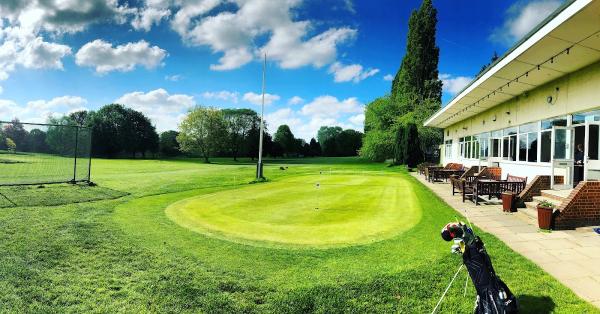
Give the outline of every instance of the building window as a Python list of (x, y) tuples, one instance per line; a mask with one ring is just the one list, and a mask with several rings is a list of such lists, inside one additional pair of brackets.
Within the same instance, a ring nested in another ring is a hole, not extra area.
[(478, 135), (472, 137), (472, 141), (471, 158), (474, 159), (479, 159), (480, 151), (480, 140)]
[(502, 135), (502, 131), (495, 131), (491, 133), (491, 157), (501, 157), (501, 147)]
[(551, 150), (552, 126), (567, 126), (567, 117), (560, 117), (541, 121), (541, 130), (540, 143), (541, 147), (540, 154), (540, 158), (539, 158), (541, 162), (550, 162), (552, 158), (551, 154)]
[(452, 158), (452, 140), (446, 140), (445, 143), (445, 157), (448, 158)]
[(536, 122), (519, 126), (519, 143), (518, 160), (521, 161), (533, 162), (537, 162), (537, 148), (539, 124)]
[(480, 158), (487, 158), (489, 155), (489, 133), (483, 133), (478, 136), (479, 138), (479, 154)]
[(465, 136), (467, 137), (463, 137), (459, 138), (460, 153), (460, 157), (464, 159), (469, 159), (478, 158), (479, 154), (479, 142), (477, 136)]
[(502, 150), (503, 148), (502, 155), (503, 159), (512, 161), (516, 161), (517, 136), (517, 127), (512, 127), (503, 130), (502, 144)]

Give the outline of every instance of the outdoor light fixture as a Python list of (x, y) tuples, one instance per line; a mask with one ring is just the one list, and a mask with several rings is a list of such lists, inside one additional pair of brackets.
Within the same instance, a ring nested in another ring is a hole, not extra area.
[(507, 111), (506, 114), (509, 115), (511, 114), (510, 111)]
[(496, 122), (497, 118), (496, 114), (495, 116), (494, 114), (492, 121)]
[(553, 98), (552, 96), (548, 96), (547, 99), (546, 98), (548, 104), (552, 104)]

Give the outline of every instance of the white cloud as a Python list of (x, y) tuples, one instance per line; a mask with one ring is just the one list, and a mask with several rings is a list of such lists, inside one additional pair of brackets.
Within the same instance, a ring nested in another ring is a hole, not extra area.
[(86, 106), (88, 102), (86, 99), (78, 96), (74, 96), (66, 95), (67, 96), (56, 97), (50, 100), (36, 100), (27, 102), (24, 106), (18, 104), (12, 100), (0, 99), (0, 117), (5, 117), (9, 119), (17, 118), (24, 122), (41, 123), (46, 122), (49, 117), (55, 117), (64, 115), (79, 110), (87, 110)]
[(165, 7), (160, 7), (148, 6), (139, 10), (138, 13), (134, 18), (130, 24), (137, 30), (143, 30), (147, 32), (151, 29), (153, 25), (159, 25), (162, 20), (167, 18), (171, 15), (171, 11)]
[(304, 115), (313, 117), (330, 118), (338, 118), (341, 114), (352, 113), (362, 113), (364, 110), (364, 106), (354, 97), (349, 98), (340, 101), (335, 97), (328, 95), (324, 95), (316, 98), (308, 104), (304, 105), (300, 111)]
[[(221, 3), (217, 0), (199, 0), (190, 4), (182, 5), (171, 23), (172, 28), (181, 35), (182, 39), (188, 44), (198, 46), (208, 46), (216, 53), (222, 53), (218, 63), (210, 66), (212, 70), (229, 70), (239, 68), (256, 58), (260, 58), (265, 51), (268, 55), (268, 59), (276, 61), (283, 68), (296, 68), (308, 65), (321, 67), (334, 61), (337, 55), (337, 46), (342, 43), (354, 38), (356, 34), (356, 30), (346, 27), (329, 29), (317, 34), (310, 33), (314, 28), (310, 21), (294, 21), (293, 9), (297, 8), (303, 1), (297, 0), (270, 1), (258, 0), (235, 1), (238, 10), (232, 11), (224, 11), (212, 16), (208, 16), (198, 19)], [(258, 39), (267, 37), (266, 44), (260, 48), (255, 45)]]
[(302, 104), (306, 101), (304, 99), (298, 96), (294, 96), (288, 100), (288, 104), (291, 105), (297, 105)]
[(144, 113), (155, 123), (158, 131), (163, 131), (171, 129), (176, 129), (188, 110), (192, 108), (195, 104), (194, 97), (184, 94), (170, 94), (165, 90), (160, 88), (146, 93), (142, 92), (132, 92), (124, 95), (115, 100), (115, 103), (119, 103)]
[(458, 76), (455, 77), (449, 74), (445, 74), (441, 73), (439, 77), (443, 84), (443, 91), (448, 93), (454, 95), (458, 93), (463, 90), (463, 88), (467, 86), (473, 79), (472, 77)]
[(386, 81), (393, 81), (394, 77), (393, 75), (389, 74), (386, 75), (382, 78)]
[(506, 11), (506, 19), (503, 25), (495, 29), (489, 38), (494, 41), (510, 45), (522, 38), (561, 5), (562, 1), (558, 0), (535, 0), (533, 1), (525, 2), (521, 1), (514, 4)]
[(378, 73), (380, 69), (370, 69), (363, 70), (363, 66), (359, 64), (345, 65), (339, 62), (336, 62), (331, 65), (329, 69), (329, 73), (334, 74), (334, 82), (347, 82), (351, 81), (357, 83), (365, 79)]
[(76, 63), (81, 66), (86, 66), (95, 67), (96, 73), (103, 74), (113, 71), (122, 71), (124, 72), (133, 70), (138, 64), (150, 69), (154, 68), (160, 65), (163, 59), (167, 56), (167, 52), (157, 46), (150, 46), (149, 43), (143, 40), (133, 43), (129, 43), (117, 46), (113, 48), (112, 44), (98, 39), (84, 45), (76, 54)]
[(71, 54), (71, 48), (65, 45), (45, 42), (41, 37), (37, 37), (26, 45), (19, 55), (18, 62), (27, 68), (40, 69), (63, 69), (62, 57)]
[[(248, 92), (243, 95), (243, 100), (255, 105), (261, 105), (262, 103), (262, 94), (257, 94), (252, 92)], [(270, 105), (274, 102), (278, 101), (280, 98), (280, 96), (272, 94), (265, 93), (265, 101), (264, 99), (265, 105)]]
[(203, 93), (202, 96), (205, 99), (214, 99), (226, 101), (234, 103), (237, 103), (239, 99), (239, 94), (240, 93), (223, 90), (224, 91), (214, 91), (210, 92), (208, 91)]
[(361, 113), (354, 116), (352, 116), (347, 120), (356, 125), (363, 125), (364, 123), (365, 115)]
[(35, 69), (63, 69), (62, 58), (71, 54), (71, 47), (58, 43), (45, 41), (44, 36), (51, 38), (58, 38), (65, 33), (73, 33), (83, 31), (91, 24), (101, 22), (115, 22), (121, 24), (125, 22), (127, 15), (133, 11), (124, 4), (119, 4), (119, 0), (2, 0), (0, 4), (0, 80), (7, 80), (10, 73), (16, 70), (17, 66), (22, 66)]
[(307, 141), (316, 136), (318, 129), (322, 126), (339, 126), (345, 129), (354, 129), (362, 132), (364, 121), (364, 106), (354, 97), (345, 99), (341, 101), (334, 97), (326, 95), (317, 97), (297, 111), (289, 107), (276, 110), (265, 115), (265, 119), (268, 125), (268, 128), (271, 133), (275, 132), (279, 126), (284, 124), (288, 125), (296, 137), (304, 139)]
[(178, 74), (174, 75), (167, 75), (165, 76), (165, 80), (172, 81), (172, 82), (176, 82), (182, 79), (184, 77), (181, 75)]

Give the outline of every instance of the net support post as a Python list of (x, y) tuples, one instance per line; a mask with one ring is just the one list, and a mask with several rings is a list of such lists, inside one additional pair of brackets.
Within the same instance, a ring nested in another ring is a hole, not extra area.
[(77, 163), (78, 147), (79, 131), (79, 127), (78, 125), (75, 129), (75, 139), (74, 158), (73, 178), (71, 182), (71, 183), (75, 184), (76, 183), (77, 167)]

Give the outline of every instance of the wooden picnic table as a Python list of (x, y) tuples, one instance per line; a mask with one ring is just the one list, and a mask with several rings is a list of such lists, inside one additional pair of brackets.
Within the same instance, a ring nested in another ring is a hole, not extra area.
[(453, 175), (457, 175), (458, 176), (462, 175), (465, 171), (466, 170), (446, 169), (436, 169), (432, 171), (431, 170), (430, 181), (430, 182), (434, 182), (442, 179), (446, 181)]
[(501, 199), (501, 194), (506, 191), (510, 191), (518, 194), (525, 188), (526, 182), (526, 177), (524, 180), (520, 181), (505, 180), (485, 179), (480, 179), (473, 182), (473, 191), (471, 199), (477, 206), (480, 195), (482, 197), (487, 195), (489, 201), (492, 197), (496, 197), (497, 199)]

